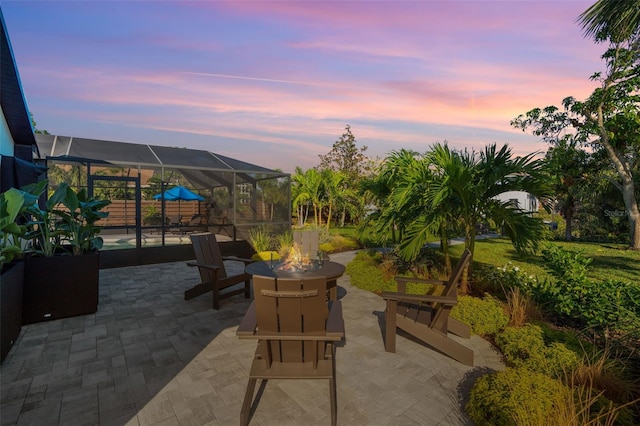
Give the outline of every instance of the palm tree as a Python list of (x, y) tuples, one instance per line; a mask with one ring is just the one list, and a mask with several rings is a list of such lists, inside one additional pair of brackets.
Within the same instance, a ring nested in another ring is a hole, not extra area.
[[(465, 238), (465, 246), (474, 254), (475, 246), (476, 225), (489, 219), (501, 225), (504, 233), (511, 239), (517, 251), (521, 253), (536, 250), (538, 242), (544, 237), (544, 224), (541, 219), (519, 210), (508, 202), (501, 201), (496, 197), (501, 193), (511, 191), (525, 191), (537, 197), (546, 204), (550, 192), (548, 186), (540, 180), (542, 161), (533, 159), (534, 154), (514, 159), (507, 145), (498, 150), (495, 144), (488, 146), (480, 153), (450, 150), (447, 144), (438, 143), (426, 154), (403, 171), (401, 182), (395, 186), (392, 195), (396, 207), (414, 216), (407, 230), (406, 237), (400, 242), (400, 254), (408, 260), (415, 259), (424, 246), (428, 233), (437, 230), (441, 237), (441, 245), (446, 255), (448, 232), (458, 222), (462, 228)], [(468, 291), (468, 270), (463, 274), (462, 291)]]
[[(300, 167), (297, 167), (293, 179), (294, 184), (293, 191), (293, 204), (299, 208), (299, 221), (302, 213), (302, 206), (307, 203), (311, 204), (314, 210), (315, 222), (318, 226), (321, 221), (321, 211), (323, 203), (324, 193), (324, 186), (321, 174), (317, 169), (309, 169), (303, 172)], [(300, 223), (302, 226), (305, 222), (304, 220)]]
[(341, 195), (344, 190), (343, 184), (346, 179), (346, 175), (341, 172), (325, 169), (320, 172), (322, 181), (323, 182), (326, 205), (328, 208), (326, 229), (329, 230), (334, 208), (339, 202)]
[(298, 210), (298, 220), (299, 226), (303, 226), (306, 221), (308, 214), (310, 200), (310, 196), (306, 187), (306, 182), (303, 170), (298, 166), (295, 167), (295, 172), (292, 176), (292, 200), (293, 208)]
[(582, 26), (586, 36), (592, 37), (597, 41), (604, 41), (609, 39), (614, 42), (619, 42), (625, 40), (629, 40), (640, 35), (640, 0), (598, 0), (584, 12), (579, 16), (578, 21)]
[(369, 213), (361, 225), (361, 229), (367, 228), (380, 244), (389, 241), (395, 244), (401, 239), (408, 220), (412, 216), (406, 215), (406, 211), (397, 206), (391, 196), (394, 189), (402, 180), (411, 166), (416, 160), (417, 153), (409, 150), (393, 151), (378, 168), (374, 174), (364, 179), (360, 185), (360, 192), (367, 204), (376, 209)]

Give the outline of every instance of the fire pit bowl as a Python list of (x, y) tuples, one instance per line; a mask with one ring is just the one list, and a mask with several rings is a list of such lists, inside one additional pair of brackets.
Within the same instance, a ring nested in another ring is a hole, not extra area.
[(277, 261), (275, 260), (270, 262), (271, 269), (275, 271), (305, 272), (312, 271), (316, 271), (322, 268), (324, 261), (323, 259), (316, 260), (302, 261), (294, 261), (285, 259)]

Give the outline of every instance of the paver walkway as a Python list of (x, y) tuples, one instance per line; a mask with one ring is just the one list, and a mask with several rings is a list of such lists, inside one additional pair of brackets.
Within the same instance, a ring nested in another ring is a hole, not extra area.
[[(19, 339), (0, 368), (1, 396), (0, 418), (2, 425), (238, 425), (240, 409), (256, 342), (239, 340), (234, 332), (250, 302), (240, 296), (225, 299), (219, 312), (211, 309), (211, 294), (188, 301), (183, 301), (183, 291), (199, 281), (198, 272), (181, 262), (101, 270), (99, 310), (96, 314), (24, 326)], [(396, 354), (385, 353), (382, 339), (384, 302), (377, 295), (352, 287), (347, 275), (338, 280), (347, 334), (345, 345), (337, 349), (338, 423), (344, 425), (462, 425), (471, 424), (463, 413), (461, 400), (476, 377), (486, 371), (503, 368), (499, 357), (488, 342), (476, 336), (464, 342), (474, 350), (476, 367), (470, 368), (454, 361), (411, 339), (398, 337)], [(251, 425), (329, 425), (330, 421), (328, 382), (298, 381), (269, 381), (251, 421)], [(354, 252), (333, 254), (331, 259), (346, 264), (353, 258)]]

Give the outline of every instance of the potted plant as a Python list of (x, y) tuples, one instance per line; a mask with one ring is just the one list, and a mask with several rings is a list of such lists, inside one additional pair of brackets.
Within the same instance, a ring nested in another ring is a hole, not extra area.
[(0, 194), (0, 299), (1, 303), (0, 310), (0, 362), (5, 358), (20, 333), (22, 322), (24, 263), (19, 259), (22, 255), (25, 242), (26, 227), (24, 217), (25, 212), (36, 203), (46, 184), (41, 184), (32, 188), (32, 192), (26, 192), (15, 188), (11, 188), (5, 192)]
[(28, 212), (32, 219), (27, 223), (28, 231), (26, 236), (31, 239), (31, 245), (27, 252), (31, 255), (25, 258), (25, 272), (23, 302), (23, 324), (25, 324), (93, 313), (97, 311), (99, 280), (99, 262), (98, 251), (102, 246), (103, 241), (99, 235), (101, 227), (94, 225), (99, 220), (109, 214), (100, 210), (111, 202), (88, 197), (86, 190), (76, 192), (63, 182), (46, 202), (44, 208), (33, 205)]

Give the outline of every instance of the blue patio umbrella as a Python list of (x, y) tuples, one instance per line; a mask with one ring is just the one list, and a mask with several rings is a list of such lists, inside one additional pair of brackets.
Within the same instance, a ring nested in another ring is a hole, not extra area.
[[(164, 199), (171, 201), (177, 201), (179, 202), (183, 200), (186, 201), (204, 201), (205, 198), (193, 192), (187, 188), (179, 185), (172, 188), (164, 192)], [(163, 198), (163, 193), (160, 193), (153, 196), (154, 199), (159, 200)], [(180, 211), (180, 203), (179, 205), (179, 213)]]
[[(183, 186), (176, 186), (164, 192), (164, 200), (174, 201), (178, 200), (179, 201), (183, 200), (186, 201), (204, 201), (205, 198), (193, 192), (187, 188)], [(160, 194), (156, 194), (153, 198), (157, 200), (162, 199), (163, 195), (162, 193)]]

